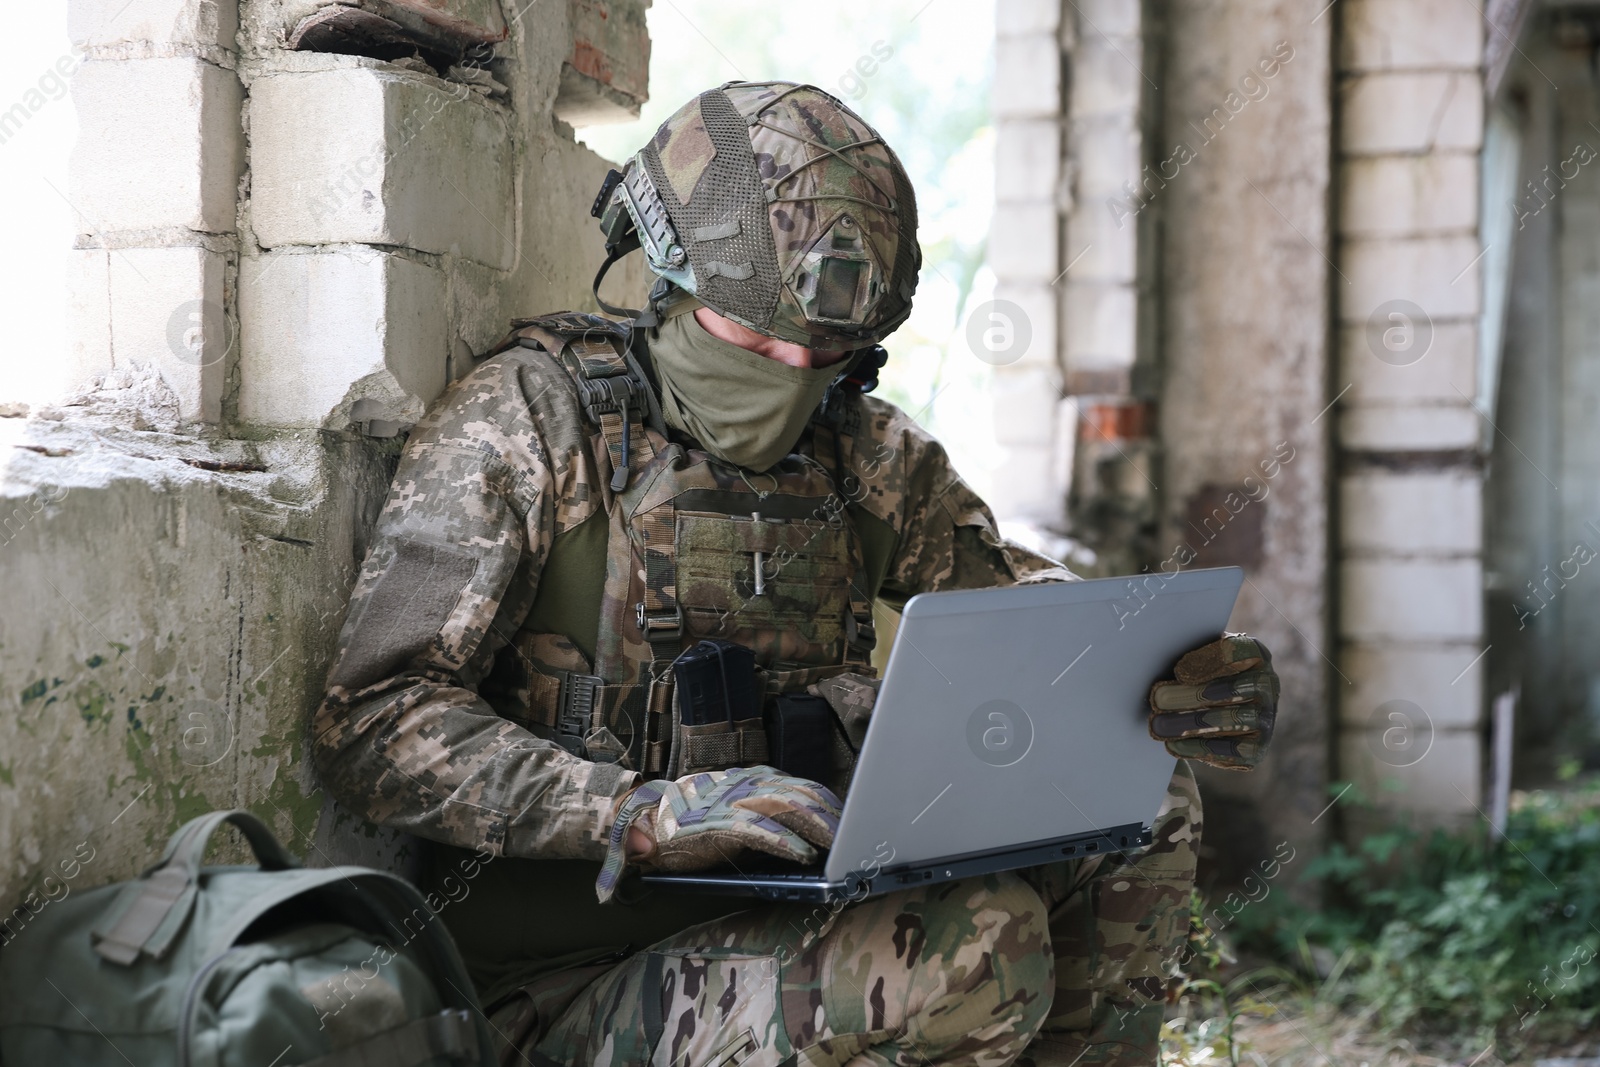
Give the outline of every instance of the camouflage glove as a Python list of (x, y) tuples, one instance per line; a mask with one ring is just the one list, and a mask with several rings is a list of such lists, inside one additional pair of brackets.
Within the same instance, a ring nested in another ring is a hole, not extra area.
[(1270, 653), (1262, 643), (1243, 634), (1230, 634), (1184, 655), (1174, 668), (1175, 681), (1158, 681), (1150, 691), (1149, 733), (1175, 757), (1197, 759), (1213, 767), (1241, 771), (1251, 770), (1261, 761), (1273, 732), (1280, 681), (1271, 666)]
[(595, 887), (600, 901), (610, 900), (627, 864), (626, 845), (629, 829), (637, 826), (654, 844), (650, 852), (636, 861), (640, 866), (669, 871), (697, 870), (727, 862), (742, 850), (751, 849), (803, 864), (815, 862), (819, 849), (830, 848), (840, 818), (840, 803), (833, 793), (818, 783), (784, 775), (770, 766), (698, 773), (672, 781), (651, 781), (639, 786), (623, 800), (610, 832), (607, 854)]

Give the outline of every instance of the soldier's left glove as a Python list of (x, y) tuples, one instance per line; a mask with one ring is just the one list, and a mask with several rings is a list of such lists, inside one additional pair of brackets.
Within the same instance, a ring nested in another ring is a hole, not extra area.
[(1173, 681), (1157, 682), (1150, 691), (1149, 733), (1175, 757), (1196, 759), (1215, 767), (1240, 771), (1250, 771), (1261, 761), (1273, 732), (1280, 681), (1271, 666), (1270, 654), (1262, 643), (1244, 634), (1231, 634), (1184, 655), (1175, 666)]
[(842, 809), (835, 794), (818, 783), (786, 775), (770, 766), (697, 773), (673, 781), (659, 780), (644, 783), (624, 798), (609, 833), (608, 850), (595, 888), (601, 903), (612, 898), (627, 862), (626, 843), (630, 828), (639, 828), (654, 846), (636, 861), (642, 866), (660, 870), (683, 871), (702, 869), (732, 860), (742, 850), (751, 849), (803, 864), (816, 861), (819, 849), (831, 847)]

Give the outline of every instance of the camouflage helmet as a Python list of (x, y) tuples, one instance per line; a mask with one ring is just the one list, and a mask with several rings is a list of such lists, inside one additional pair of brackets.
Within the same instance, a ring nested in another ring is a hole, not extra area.
[(720, 314), (768, 336), (818, 350), (847, 351), (870, 346), (896, 329), (909, 315), (920, 266), (914, 194), (903, 166), (876, 131), (837, 99), (814, 86), (787, 82), (730, 82), (702, 93), (663, 122), (650, 142), (609, 177), (594, 205), (608, 239), (609, 261), (640, 243), (652, 271)]

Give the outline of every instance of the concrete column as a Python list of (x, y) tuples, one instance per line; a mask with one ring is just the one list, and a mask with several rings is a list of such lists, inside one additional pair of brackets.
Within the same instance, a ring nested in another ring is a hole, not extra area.
[(1482, 56), (1485, 27), (1477, 9), (1443, 0), (1348, 0), (1333, 10), (1342, 21), (1337, 68), (1342, 115), (1338, 138), (1339, 223), (1336, 285), (1339, 361), (1335, 382), (1339, 502), (1338, 775), (1355, 782), (1383, 808), (1406, 810), (1430, 821), (1473, 817), (1482, 789), (1483, 586), (1480, 443), (1488, 433), (1484, 414), (1476, 408), (1480, 271), (1478, 158), (1483, 128)]
[(1062, 5), (1050, 0), (1002, 0), (997, 8), (998, 36), (994, 110), (997, 124), (996, 211), (989, 258), (997, 276), (996, 305), (977, 308), (974, 318), (1003, 342), (1014, 318), (1032, 341), (1019, 350), (989, 354), (995, 365), (996, 435), (1005, 455), (992, 496), (1001, 514), (1047, 528), (1067, 531), (1098, 554), (1097, 573), (1131, 572), (1144, 564), (1154, 514), (1150, 398), (1133, 388), (1139, 344), (1140, 243), (1151, 230), (1142, 214), (1151, 193), (1140, 187), (1147, 89), (1145, 29), (1139, 4), (1100, 2)]
[(1162, 125), (1147, 157), (1160, 182), (1149, 210), (1161, 210), (1160, 297), (1157, 324), (1162, 462), (1154, 475), (1163, 502), (1158, 566), (1243, 566), (1247, 580), (1229, 627), (1262, 636), (1282, 679), (1282, 699), (1271, 756), (1255, 774), (1202, 771), (1207, 849), (1224, 870), (1247, 870), (1285, 840), (1312, 849), (1332, 820), (1319, 818), (1327, 802), (1330, 662), (1338, 655), (1328, 624), (1329, 334), (1332, 15), (1315, 6), (1276, 0), (1175, 0), (1157, 5), (1165, 42), (1165, 62), (1153, 71)]

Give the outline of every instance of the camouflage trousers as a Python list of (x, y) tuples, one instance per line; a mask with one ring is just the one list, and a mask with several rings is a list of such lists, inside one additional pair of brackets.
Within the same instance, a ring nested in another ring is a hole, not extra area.
[(848, 906), (765, 905), (683, 930), (622, 961), (562, 972), (523, 989), (490, 1009), (503, 1064), (690, 1067), (759, 1067), (827, 1065), (921, 1067), (1057, 1067), (1156, 1063), (1165, 989), (1186, 933), (1200, 827), (1199, 799), (1191, 772), (1181, 762), (1154, 828), (1154, 844), (1135, 856), (1109, 855), (898, 892)]

